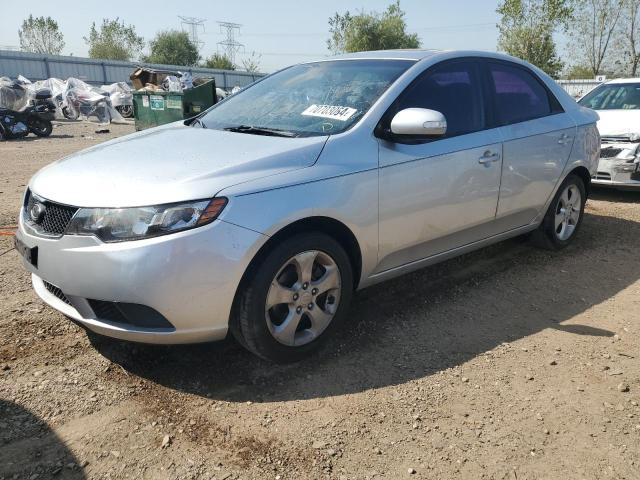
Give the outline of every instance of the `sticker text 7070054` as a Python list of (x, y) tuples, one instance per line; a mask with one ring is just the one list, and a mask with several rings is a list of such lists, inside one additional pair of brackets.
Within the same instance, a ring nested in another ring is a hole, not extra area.
[(357, 111), (357, 109), (343, 106), (321, 105), (316, 105), (312, 105), (302, 112), (302, 115), (326, 118), (345, 121), (352, 117)]

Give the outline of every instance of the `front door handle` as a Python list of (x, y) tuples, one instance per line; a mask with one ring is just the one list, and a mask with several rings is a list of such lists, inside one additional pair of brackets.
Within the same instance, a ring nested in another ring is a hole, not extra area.
[(488, 166), (489, 164), (500, 160), (500, 154), (489, 151), (486, 151), (478, 160), (479, 163)]

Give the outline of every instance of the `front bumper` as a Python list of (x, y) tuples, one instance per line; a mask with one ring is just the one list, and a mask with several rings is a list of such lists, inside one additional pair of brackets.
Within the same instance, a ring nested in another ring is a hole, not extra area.
[(596, 175), (592, 177), (592, 184), (597, 185), (619, 188), (640, 189), (640, 166), (636, 163), (627, 163), (625, 160), (617, 158), (600, 158)]
[[(125, 340), (161, 344), (191, 343), (223, 339), (227, 333), (229, 317), (237, 287), (249, 263), (266, 238), (259, 233), (218, 220), (207, 226), (150, 239), (117, 243), (104, 243), (92, 236), (66, 235), (56, 239), (38, 236), (23, 222), (21, 213), (16, 238), (29, 248), (38, 247), (37, 267), (23, 259), (24, 266), (31, 272), (34, 289), (44, 302), (96, 333)], [(153, 309), (169, 322), (162, 328), (148, 328), (99, 317), (91, 303), (94, 300), (142, 305)], [(63, 292), (62, 299), (51, 292), (51, 285)]]

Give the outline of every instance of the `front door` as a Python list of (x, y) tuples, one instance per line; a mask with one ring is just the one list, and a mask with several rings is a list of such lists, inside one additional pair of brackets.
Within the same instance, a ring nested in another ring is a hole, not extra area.
[(394, 113), (407, 108), (428, 108), (443, 113), (447, 121), (447, 132), (444, 137), (421, 143), (398, 143), (379, 139), (379, 262), (377, 273), (429, 257), (491, 236), (498, 202), (502, 161), (502, 141), (499, 129), (486, 129), (481, 66), (473, 60), (457, 60), (437, 65), (426, 72), (409, 86), (385, 117), (392, 117)]

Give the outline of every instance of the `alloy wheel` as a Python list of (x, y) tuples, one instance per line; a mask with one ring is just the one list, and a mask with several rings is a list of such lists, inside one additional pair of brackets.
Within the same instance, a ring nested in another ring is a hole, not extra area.
[(307, 344), (319, 337), (332, 321), (338, 308), (342, 285), (341, 273), (334, 259), (326, 253), (314, 250), (299, 253), (287, 261), (279, 270), (272, 281), (266, 297), (265, 312), (266, 322), (273, 338), (280, 343), (289, 346), (299, 346)]
[(555, 218), (555, 233), (558, 239), (562, 241), (568, 240), (573, 234), (579, 222), (582, 210), (582, 197), (579, 188), (574, 184), (568, 184), (560, 196), (556, 207)]

